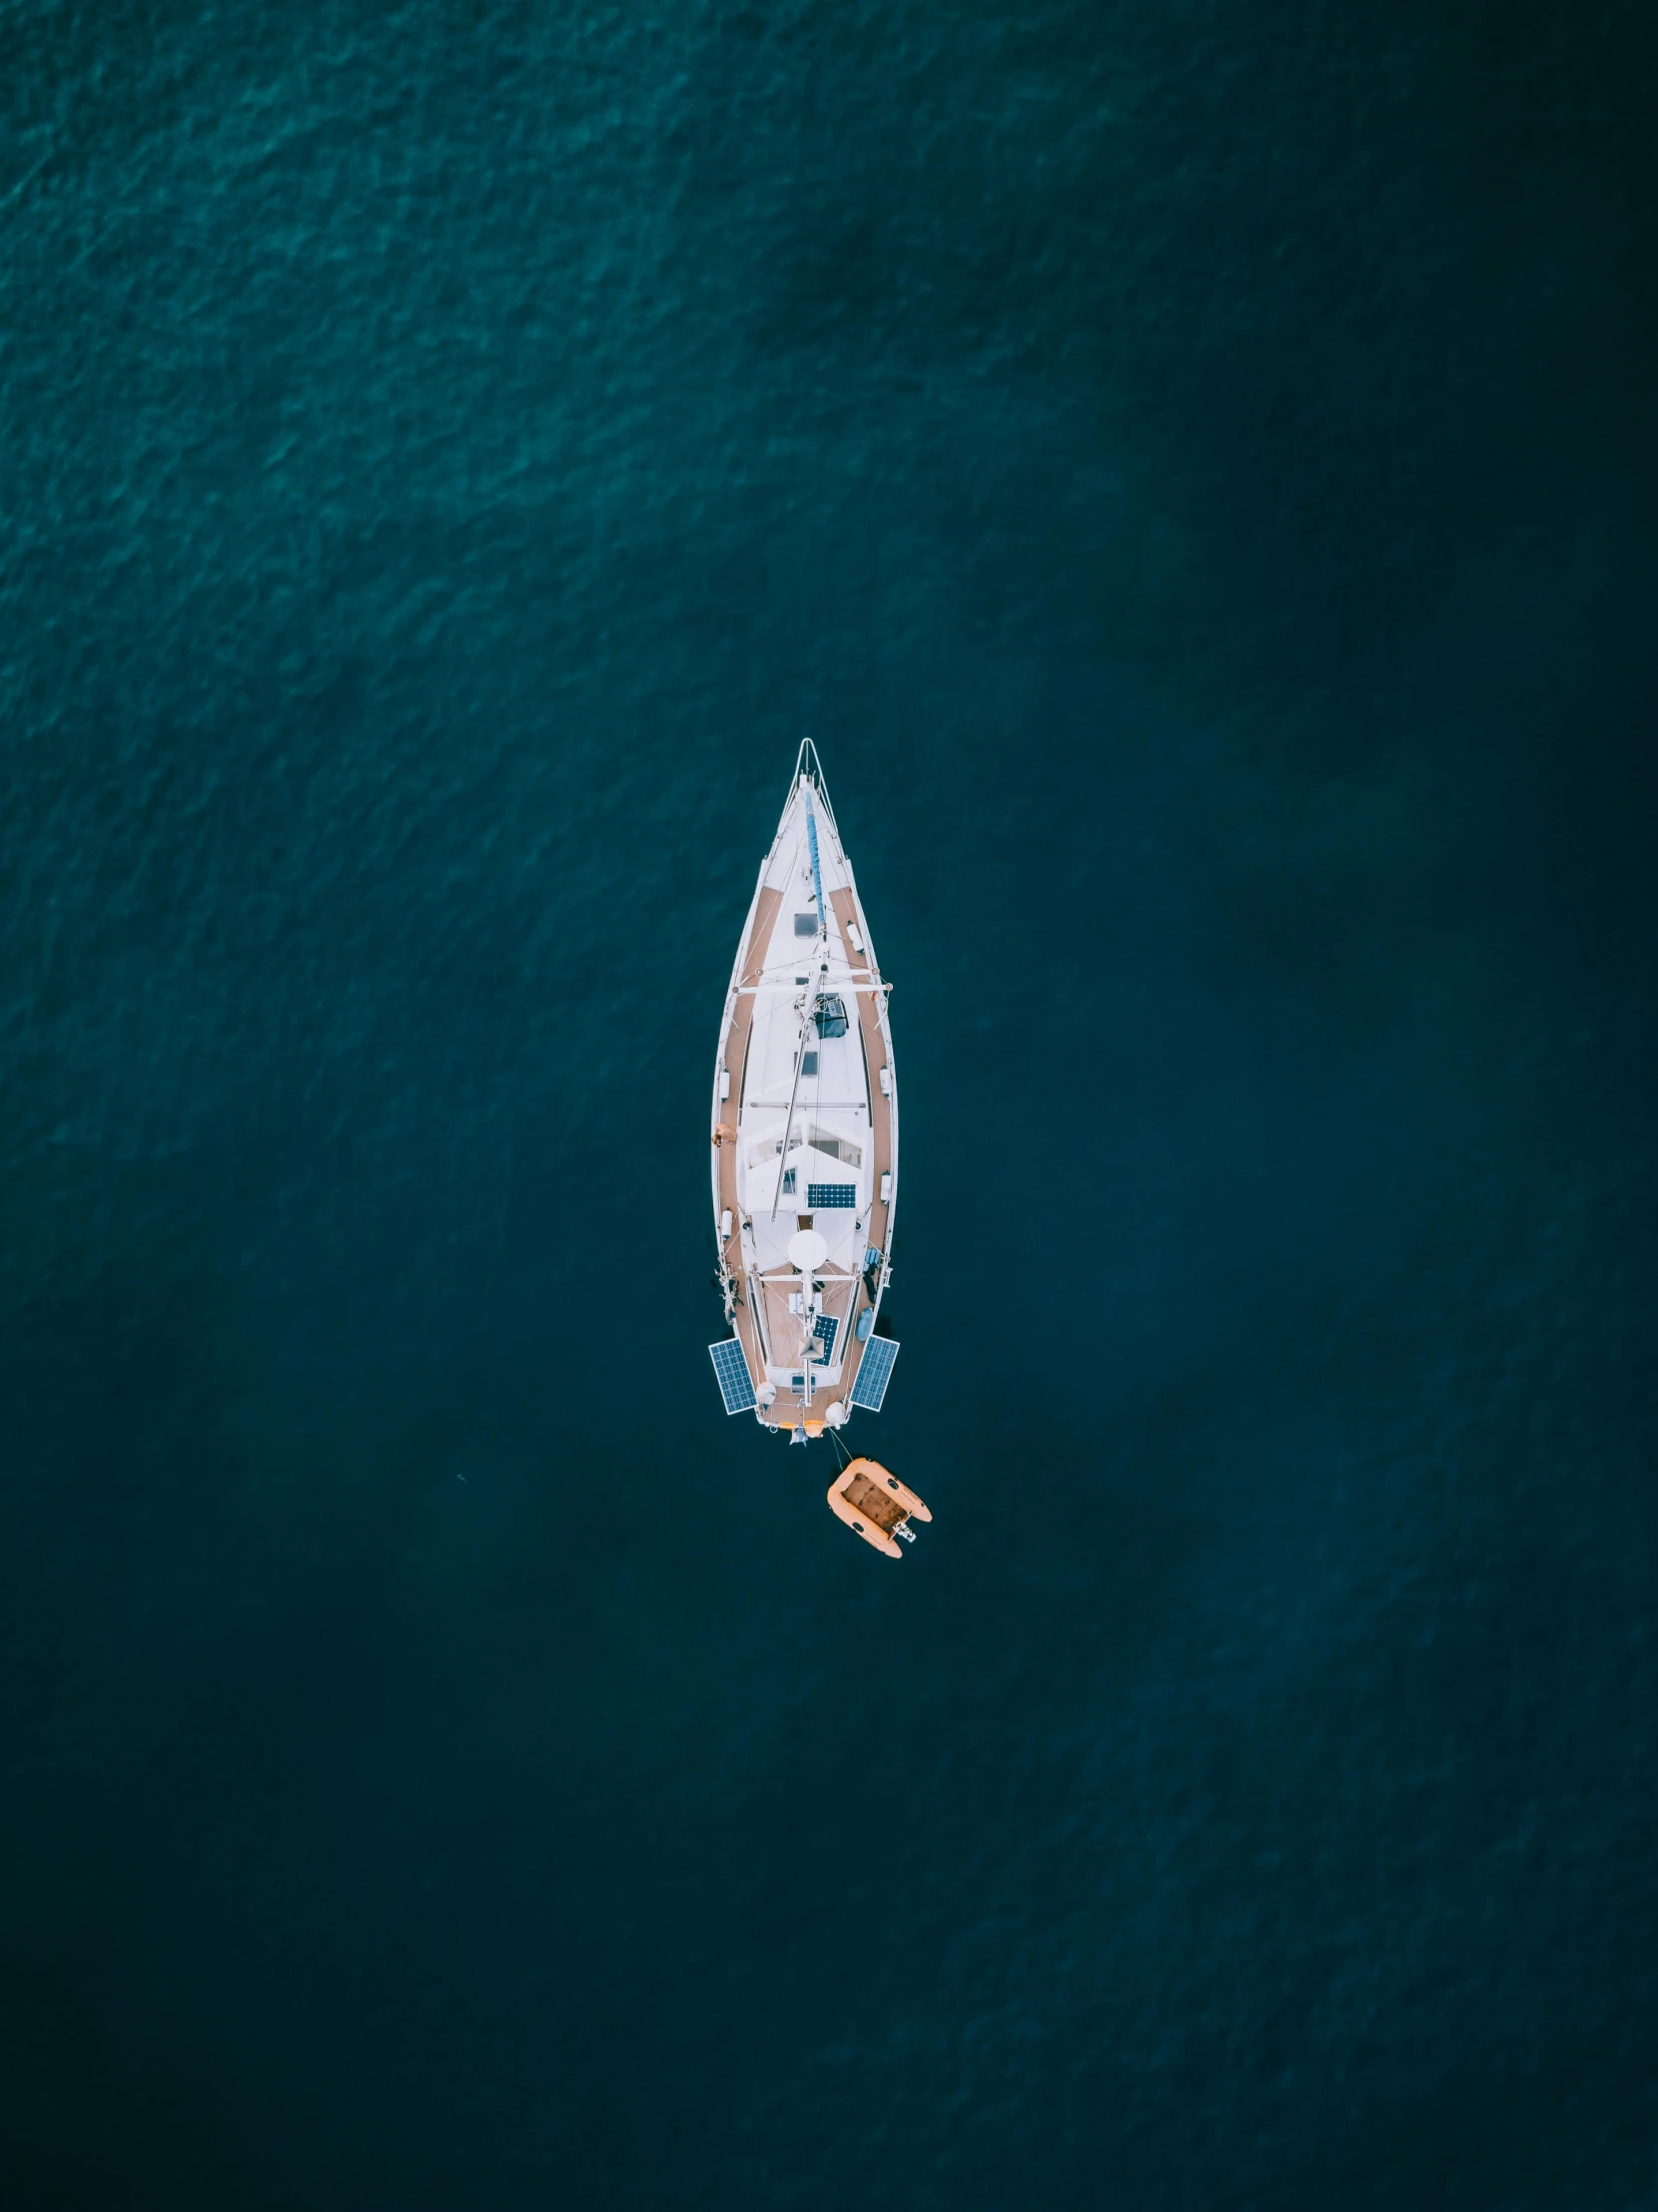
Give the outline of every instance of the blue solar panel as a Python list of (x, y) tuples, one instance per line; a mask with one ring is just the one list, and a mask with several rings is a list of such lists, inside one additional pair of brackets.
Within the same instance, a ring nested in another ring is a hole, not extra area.
[(839, 1322), (836, 1316), (820, 1315), (815, 1322), (814, 1333), (822, 1347), (822, 1359), (825, 1364), (831, 1360)]
[(741, 1344), (733, 1337), (710, 1346), (709, 1351), (727, 1416), (753, 1409), (757, 1403)]
[(850, 1398), (850, 1405), (877, 1412), (881, 1409), (900, 1346), (893, 1339), (876, 1336), (867, 1341), (860, 1359)]
[(827, 1183), (809, 1183), (807, 1203), (812, 1210), (841, 1208), (848, 1209), (855, 1207), (857, 1199), (857, 1184)]

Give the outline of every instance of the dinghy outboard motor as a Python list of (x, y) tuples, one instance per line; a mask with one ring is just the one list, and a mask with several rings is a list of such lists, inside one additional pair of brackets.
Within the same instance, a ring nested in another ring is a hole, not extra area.
[(827, 1501), (834, 1513), (867, 1543), (890, 1557), (901, 1557), (898, 1539), (910, 1544), (916, 1540), (910, 1521), (931, 1522), (932, 1514), (920, 1498), (871, 1458), (852, 1459), (828, 1491)]

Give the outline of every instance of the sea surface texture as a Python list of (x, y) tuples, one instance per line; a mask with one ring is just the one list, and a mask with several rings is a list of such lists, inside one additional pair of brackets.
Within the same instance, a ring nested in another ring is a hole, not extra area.
[[(12, 2212), (1633, 2212), (1655, 2201), (1654, 954), (1654, 20), (1648, 8), (1391, 0), (678, 0), (674, 2), (0, 0), (0, 2201)], [(889, 977), (904, 1119), (888, 1410), (853, 1430), (936, 1514), (898, 1565), (859, 1546), (824, 1509), (831, 1464), (720, 1413), (706, 1141), (719, 1006), (747, 899), (804, 733), (816, 740)]]

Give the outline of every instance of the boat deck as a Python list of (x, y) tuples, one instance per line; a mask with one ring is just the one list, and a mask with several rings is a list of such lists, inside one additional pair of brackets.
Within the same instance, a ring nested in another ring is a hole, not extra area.
[[(820, 1433), (827, 1404), (850, 1397), (863, 1351), (855, 1326), (872, 1303), (861, 1269), (862, 1248), (847, 1252), (847, 1236), (832, 1239), (843, 1247), (815, 1271), (823, 1286), (822, 1311), (836, 1320), (835, 1354), (844, 1364), (833, 1382), (820, 1371), (810, 1406), (775, 1373), (800, 1361), (806, 1346), (801, 1320), (788, 1303), (800, 1280), (771, 1249), (811, 1213), (804, 1190), (785, 1201), (780, 1222), (761, 1216), (751, 1187), (746, 1216), (741, 1194), (758, 1165), (740, 1167), (757, 1111), (786, 1115), (788, 1101), (747, 1099), (758, 992), (768, 987), (784, 996), (800, 975), (780, 976), (806, 954), (793, 952), (780, 922), (788, 882), (768, 882), (778, 850), (775, 845), (756, 896), (728, 1003), (718, 1065), (728, 1075), (728, 1097), (714, 1102), (716, 1218), (731, 1217), (719, 1249), (734, 1292), (732, 1322), (756, 1390), (767, 1380), (767, 1349), (777, 1396), (756, 1415), (766, 1428)], [(891, 1069), (883, 987), (868, 952), (869, 936), (850, 881), (825, 888), (833, 969), (826, 986), (856, 1005), (856, 1054), (837, 1046), (835, 1055), (861, 1097), (834, 1102), (841, 1111), (857, 1116), (860, 1150), (865, 1127), (870, 1141), (858, 1171), (862, 1232), (852, 1243), (888, 1254), (896, 1177), (896, 1112), (881, 1073)], [(851, 877), (837, 840), (833, 850), (834, 873)], [(820, 1213), (814, 1225), (832, 1233), (842, 1218)]]

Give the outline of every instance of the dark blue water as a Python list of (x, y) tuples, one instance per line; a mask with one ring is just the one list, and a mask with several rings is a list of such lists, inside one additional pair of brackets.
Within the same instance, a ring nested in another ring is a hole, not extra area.
[[(1641, 9), (1168, 0), (1163, 5), (385, 6), (2, 0), (0, 19), (0, 687), (5, 747), (0, 1223), (1, 2201), (16, 2208), (1045, 2212), (1045, 2208), (1630, 2208), (1654, 2202), (1654, 801), (1653, 34)], [(895, 1568), (831, 1522), (826, 1465), (718, 1412), (705, 1109), (720, 999), (747, 896), (804, 732), (817, 739), (894, 992), (906, 1152), (891, 1307), (905, 1350), (872, 1446), (932, 1503), (936, 1524)]]

